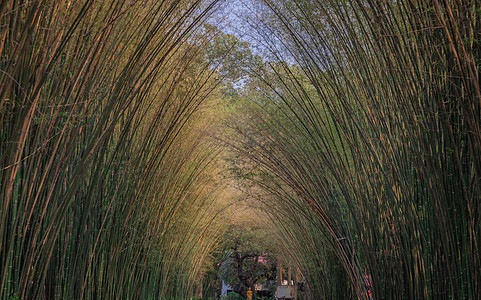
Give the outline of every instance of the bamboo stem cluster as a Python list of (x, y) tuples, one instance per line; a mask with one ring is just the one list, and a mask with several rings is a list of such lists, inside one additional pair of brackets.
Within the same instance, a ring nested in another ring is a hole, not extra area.
[[(270, 55), (270, 61), (255, 70), (259, 89), (255, 104), (249, 104), (242, 123), (233, 127), (241, 138), (235, 147), (244, 157), (270, 175), (253, 179), (271, 196), (262, 198), (266, 210), (270, 212), (291, 257), (306, 275), (314, 299), (326, 298), (326, 291), (343, 291), (366, 298), (365, 275), (372, 277), (372, 295), (379, 299), (481, 298), (480, 275), (480, 171), (481, 124), (479, 82), (481, 17), (479, 1), (315, 1), (261, 0), (257, 18), (253, 23), (264, 48)], [(345, 277), (350, 280), (346, 289)]]
[(193, 294), (202, 264), (219, 233), (207, 211), (215, 196), (207, 166), (216, 154), (217, 149), (192, 128), (201, 125), (196, 113), (215, 86), (211, 70), (202, 59), (202, 48), (209, 35), (198, 28), (217, 2), (183, 1), (9, 1), (0, 4), (0, 200), (0, 299), (157, 299), (163, 296), (186, 298)]

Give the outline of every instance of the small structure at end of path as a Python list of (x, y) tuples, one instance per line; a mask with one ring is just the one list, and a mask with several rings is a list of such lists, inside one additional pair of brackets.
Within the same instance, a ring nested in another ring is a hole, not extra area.
[(287, 266), (287, 278), (284, 278), (284, 270), (282, 262), (278, 259), (277, 274), (277, 286), (275, 294), (275, 300), (286, 299), (298, 299), (299, 286), (300, 282), (300, 271), (296, 272), (296, 281), (292, 280), (292, 275), (291, 268)]

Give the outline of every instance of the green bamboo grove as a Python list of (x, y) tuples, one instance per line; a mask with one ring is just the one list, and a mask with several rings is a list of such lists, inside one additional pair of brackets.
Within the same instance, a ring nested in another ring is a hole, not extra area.
[(257, 15), (249, 20), (271, 58), (266, 64), (251, 67), (256, 80), (255, 103), (244, 104), (244, 126), (232, 126), (241, 141), (234, 146), (252, 165), (263, 166), (253, 180), (270, 195), (261, 197), (279, 228), (279, 233), (308, 280), (312, 298), (367, 298), (365, 276), (372, 278), (371, 294), (376, 299), (475, 299), (480, 297), (480, 181), (480, 84), (479, 77), (481, 29), (480, 3), (476, 1), (300, 1), (266, 0), (257, 5)]
[(195, 292), (200, 267), (220, 228), (212, 226), (205, 203), (215, 195), (207, 166), (217, 152), (215, 145), (208, 145), (203, 136), (192, 129), (195, 124), (204, 127), (196, 114), (215, 85), (211, 70), (202, 60), (202, 45), (208, 41), (208, 32), (198, 32), (203, 21), (215, 3), (195, 1), (2, 1), (1, 8), (1, 121), (1, 254), (0, 299), (158, 299), (162, 297), (187, 298)]
[(294, 270), (307, 286), (298, 299), (481, 299), (481, 196), (481, 94), (479, 72), (481, 61), (481, 2), (474, 0), (431, 0), (427, 1), (361, 0), (328, 1), (272, 0), (241, 1), (246, 11), (241, 22), (257, 52), (239, 38), (221, 31), (233, 25), (222, 24), (222, 5), (235, 5), (214, 0), (46, 1), (4, 0), (0, 5), (0, 299), (216, 299), (219, 281), (208, 276), (217, 273), (231, 220), (242, 210), (250, 209), (278, 259)]

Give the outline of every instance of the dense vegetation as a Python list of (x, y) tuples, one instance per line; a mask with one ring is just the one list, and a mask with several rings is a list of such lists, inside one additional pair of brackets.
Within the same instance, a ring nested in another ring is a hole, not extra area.
[(273, 266), (258, 264), (259, 258), (271, 255), (270, 262), (281, 261), (306, 282), (306, 290), (299, 294), (304, 299), (333, 299), (366, 298), (365, 275), (371, 278), (374, 299), (481, 299), (480, 245), (481, 239), (481, 95), (479, 75), (481, 60), (481, 4), (477, 1), (401, 1), (357, 0), (335, 1), (263, 0), (242, 2), (247, 5), (242, 24), (257, 51), (234, 35), (222, 33), (222, 23), (209, 18), (222, 3), (196, 0), (136, 1), (8, 1), (0, 5), (0, 299), (187, 299), (191, 297), (215, 297), (219, 291), (219, 277), (234, 284), (242, 295), (259, 280), (273, 277)]
[(281, 0), (266, 0), (260, 6), (258, 16), (250, 19), (271, 59), (253, 71), (256, 75), (252, 88), (255, 101), (246, 104), (242, 125), (233, 126), (241, 141), (236, 147), (259, 171), (252, 179), (272, 197), (260, 196), (273, 218), (281, 225), (283, 238), (306, 277), (314, 299), (335, 297), (341, 299), (366, 296), (364, 275), (372, 276), (372, 291), (374, 298), (414, 299), (425, 298), (475, 299), (481, 297), (479, 256), (480, 224), (480, 84), (479, 77), (481, 30), (480, 2), (474, 1), (332, 1), (312, 2)]
[(2, 25), (0, 50), (2, 54), (0, 79), (1, 93), (0, 115), (1, 123), (1, 225), (0, 298), (44, 299), (141, 299), (165, 297), (186, 298), (194, 293), (203, 262), (216, 238), (219, 227), (211, 224), (214, 217), (211, 199), (215, 199), (216, 189), (211, 183), (213, 171), (207, 167), (217, 152), (216, 145), (203, 139), (208, 129), (207, 118), (200, 118), (205, 99), (215, 86), (211, 71), (203, 57), (203, 45), (208, 42), (209, 32), (198, 29), (211, 7), (201, 1), (182, 1), (2, 1), (1, 10)]

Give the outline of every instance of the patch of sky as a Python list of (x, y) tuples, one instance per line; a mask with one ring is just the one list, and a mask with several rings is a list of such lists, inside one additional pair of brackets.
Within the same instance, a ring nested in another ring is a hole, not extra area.
[(275, 31), (271, 23), (274, 19), (271, 12), (262, 1), (252, 0), (224, 0), (221, 4), (215, 14), (211, 15), (211, 22), (217, 26), (222, 32), (236, 36), (239, 40), (248, 42), (250, 49), (254, 55), (260, 55), (264, 60), (273, 61), (283, 60), (294, 64), (294, 60), (286, 50), (286, 46), (278, 31)]

